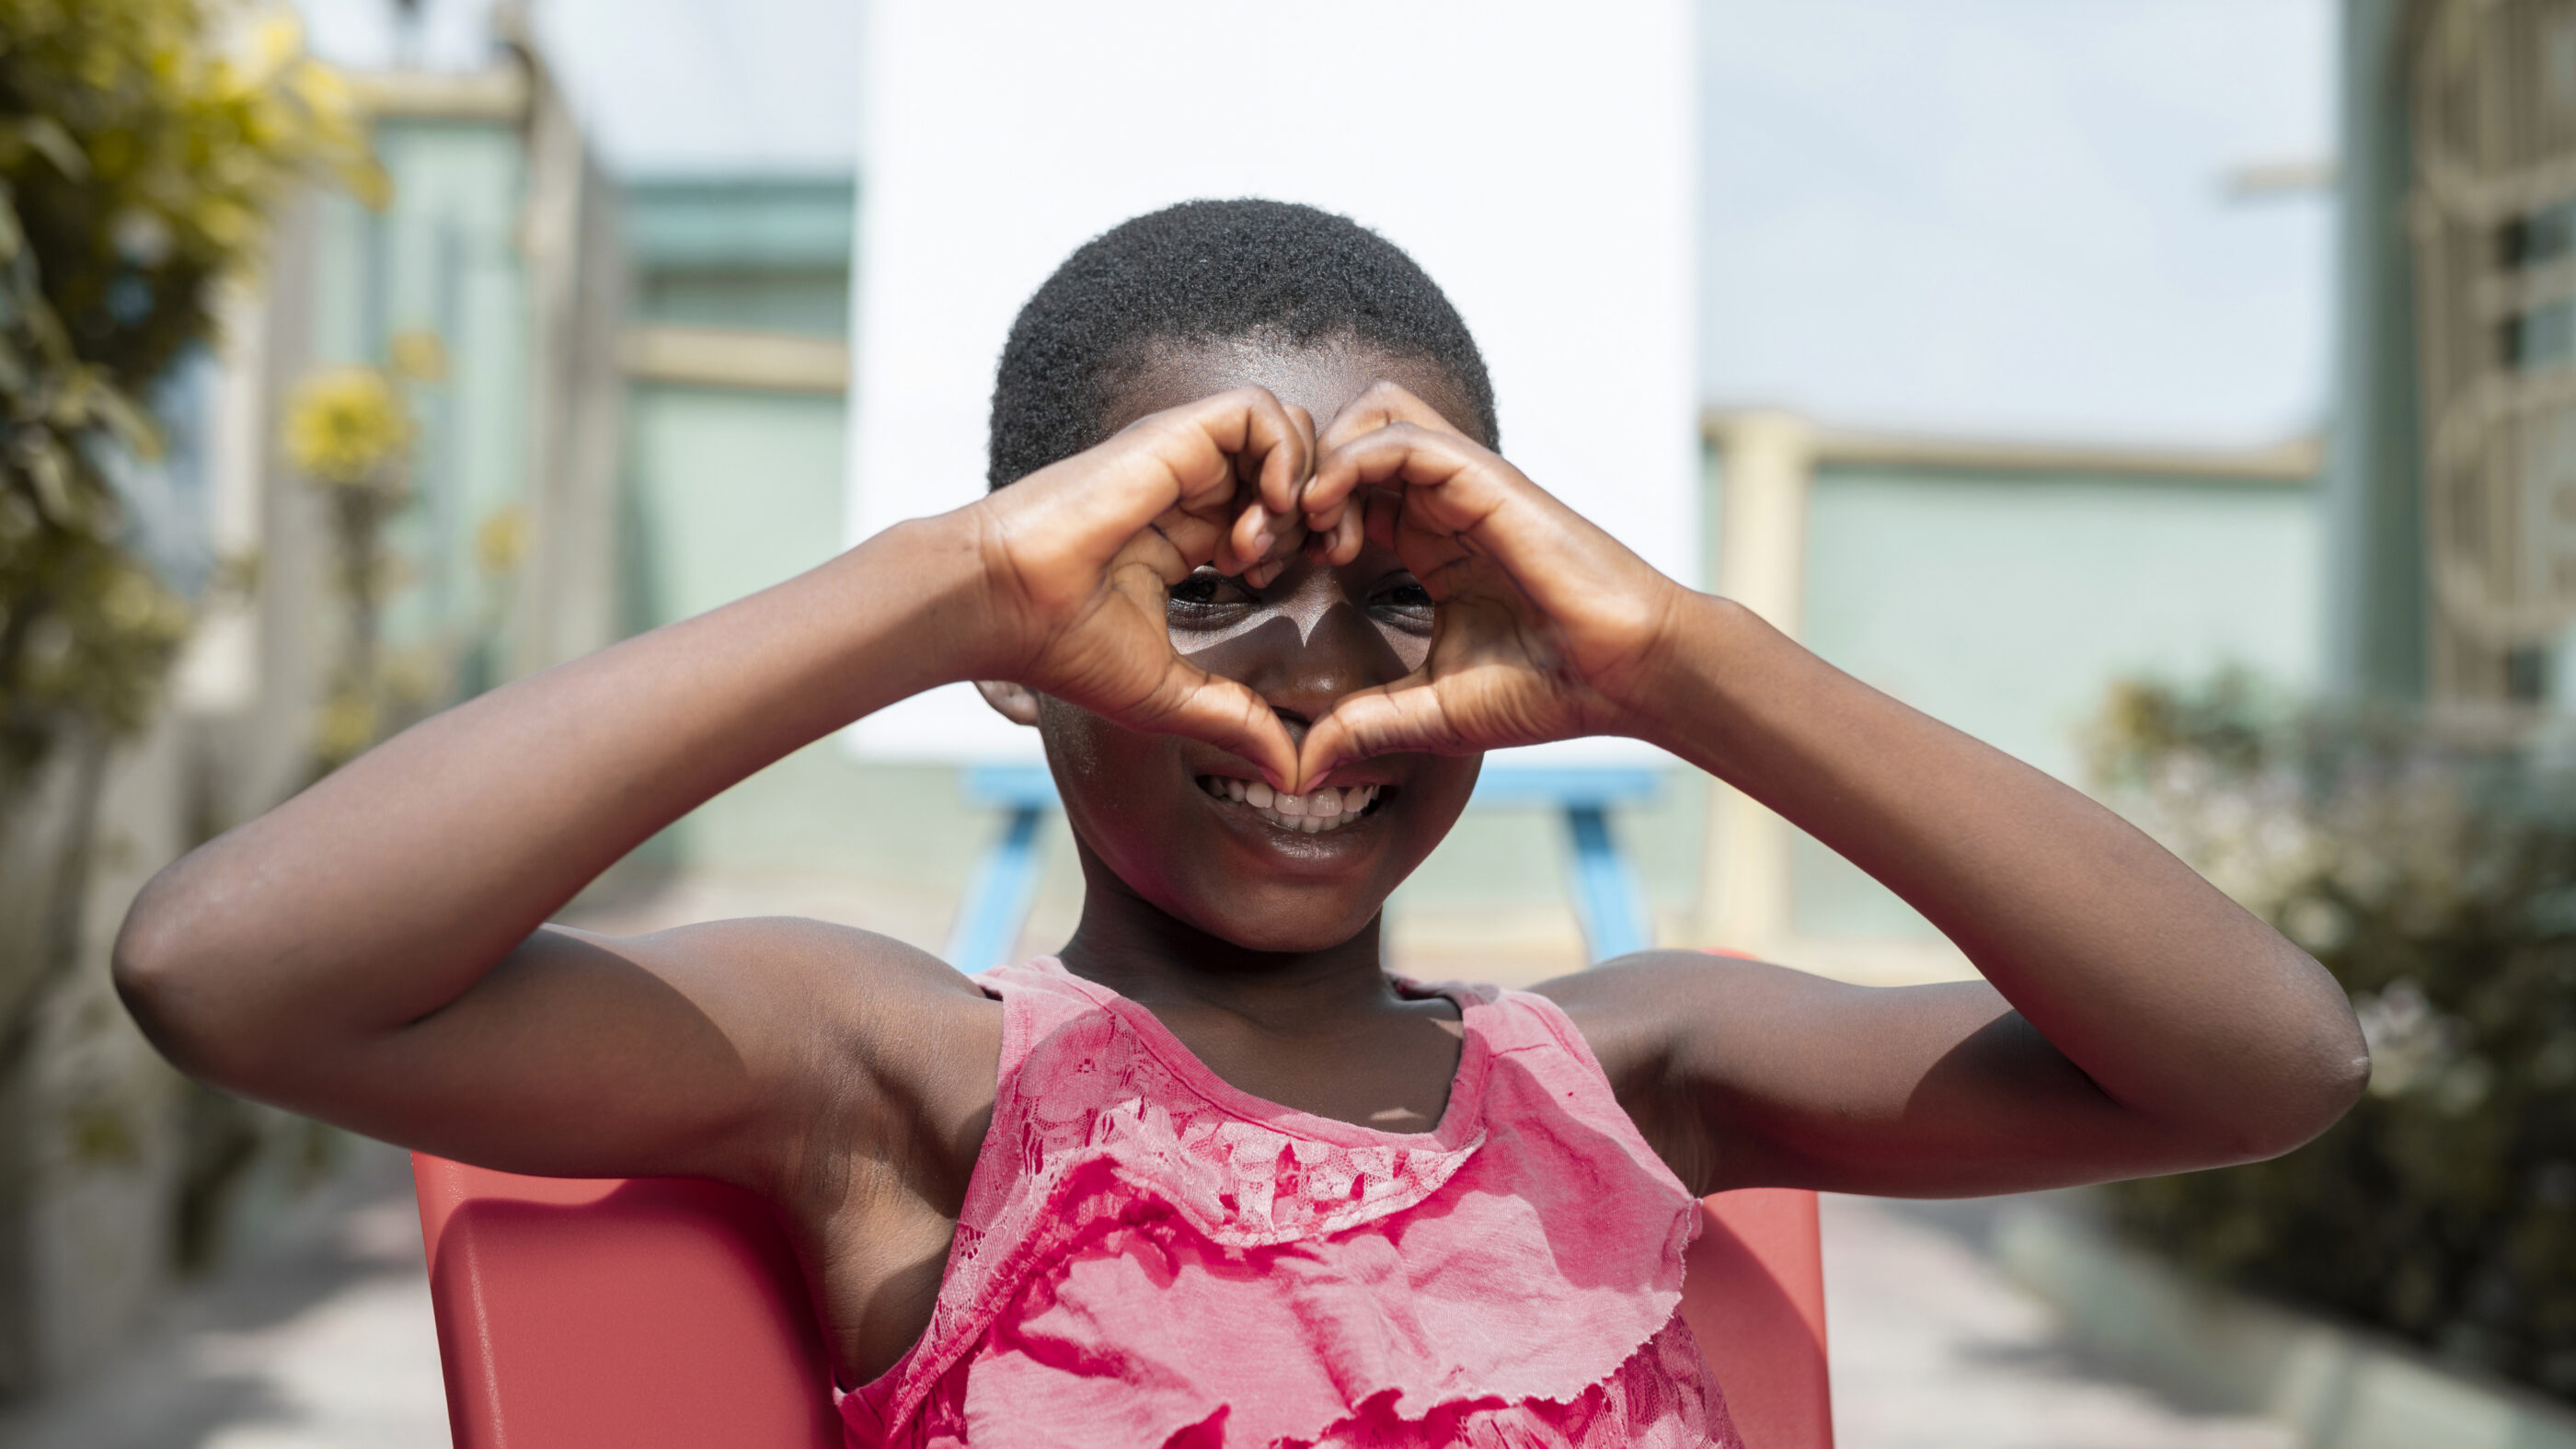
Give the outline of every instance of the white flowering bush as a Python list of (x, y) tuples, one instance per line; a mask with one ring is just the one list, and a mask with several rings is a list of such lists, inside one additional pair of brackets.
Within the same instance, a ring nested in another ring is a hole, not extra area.
[(2576, 768), (2546, 730), (2530, 721), (2435, 722), (2293, 709), (2231, 675), (2194, 690), (2134, 684), (2115, 690), (2095, 737), (2098, 783), (2113, 802), (2325, 963), (2349, 991), (2374, 1055), (2369, 1090), (2352, 1114), (2314, 1143), (2273, 1162), (2123, 1185), (2113, 1191), (2117, 1214), (2130, 1232), (2204, 1270), (2262, 1291), (2368, 1321), (2461, 1360), (2576, 1398)]

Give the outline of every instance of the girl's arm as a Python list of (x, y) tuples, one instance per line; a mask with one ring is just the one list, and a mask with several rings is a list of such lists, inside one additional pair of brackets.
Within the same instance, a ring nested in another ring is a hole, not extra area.
[(840, 979), (923, 1026), (957, 1015), (972, 989), (895, 942), (817, 927), (730, 923), (623, 941), (541, 926), (616, 859), (704, 799), (842, 723), (938, 682), (939, 636), (975, 577), (955, 530), (942, 521), (899, 528), (774, 589), (488, 693), (403, 732), (269, 813), (203, 846), (158, 875), (137, 900), (116, 946), (117, 983), (141, 1024), (176, 1064), (206, 1080), (377, 1136), (504, 1168), (589, 1175), (664, 1171), (743, 1175), (727, 1149), (767, 1145), (763, 1109), (796, 1106), (802, 1014)]
[(2367, 1053), (2343, 992), (2313, 960), (2116, 815), (2072, 788), (1833, 669), (1736, 604), (1696, 595), (1681, 607), (1654, 702), (1655, 741), (1745, 790), (1898, 892), (1957, 945), (1986, 981), (1887, 990), (1847, 986), (1775, 967), (1670, 953), (1566, 980), (1550, 990), (1572, 1010), (1622, 1021), (1664, 1020), (1672, 1028), (1629, 1054), (1631, 1084), (1682, 1105), (1662, 1134), (1712, 1189), (1774, 1182), (1878, 1193), (1962, 1196), (2181, 1170), (2278, 1155), (2318, 1134), (2354, 1102), (2367, 1075)]
[(892, 529), (812, 572), (739, 602), (499, 689), (420, 724), (160, 873), (137, 900), (116, 946), (116, 983), (140, 1022), (173, 1061), (209, 1081), (378, 1136), (498, 1167), (553, 1174), (700, 1173), (763, 1185), (814, 1134), (953, 1132), (961, 1123), (920, 1120), (923, 1101), (988, 1101), (999, 1022), (975, 988), (932, 957), (869, 934), (801, 922), (733, 922), (624, 941), (542, 925), (606, 866), (702, 801), (790, 751), (897, 699), (951, 679), (1010, 678), (1141, 724), (1198, 734), (1270, 767), (1285, 786), (1295, 763), (1284, 729), (1249, 693), (1176, 660), (1164, 625), (1164, 589), (1202, 562), (1254, 567), (1271, 541), (1238, 551), (1231, 529), (1254, 493), (1285, 510), (1310, 456), (1310, 425), (1257, 389), (1177, 408), (969, 508)]
[(1667, 952), (1543, 987), (1573, 1013), (1660, 1146), (1701, 1190), (1775, 1182), (1884, 1193), (1971, 1194), (2175, 1170), (2278, 1154), (2320, 1132), (2353, 1102), (2367, 1073), (2367, 1054), (2344, 995), (2318, 964), (2122, 820), (2075, 790), (1836, 671), (1732, 602), (1684, 590), (1391, 386), (1334, 420), (1307, 502), (1310, 525), (1350, 549), (1363, 528), (1391, 540), (1441, 605), (1429, 663), (1417, 677), (1348, 698), (1307, 736), (1310, 772), (1391, 748), (1482, 749), (1580, 733), (1631, 733), (1671, 750), (1768, 805), (1887, 884), (1959, 945), (1985, 982), (1876, 991), (1771, 968)]

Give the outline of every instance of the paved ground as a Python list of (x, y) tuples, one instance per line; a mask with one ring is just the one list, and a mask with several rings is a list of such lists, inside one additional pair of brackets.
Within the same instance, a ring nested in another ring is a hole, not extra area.
[[(175, 1303), (158, 1332), (49, 1402), (0, 1418), (0, 1449), (439, 1449), (447, 1443), (444, 1408), (406, 1165), (400, 1155), (380, 1148), (361, 1154), (346, 1181), (306, 1209), (274, 1248)], [(2000, 1279), (1979, 1254), (1983, 1216), (1975, 1208), (1941, 1208), (1828, 1198), (1825, 1225), (1838, 1439), (1842, 1449), (2296, 1449), (2288, 1431), (2254, 1420), (2195, 1417), (2086, 1366), (2064, 1349), (2047, 1310)]]
[(445, 1449), (446, 1417), (407, 1158), (394, 1150), (367, 1143), (332, 1186), (307, 1199), (268, 1247), (174, 1302), (154, 1332), (49, 1400), (0, 1417), (0, 1449)]
[(2050, 1309), (2003, 1279), (1980, 1252), (1991, 1210), (1982, 1204), (1916, 1204), (1828, 1196), (1823, 1203), (1828, 1331), (1839, 1449), (2298, 1449), (2290, 1430), (2255, 1418), (2194, 1416), (2087, 1363), (2065, 1345)]

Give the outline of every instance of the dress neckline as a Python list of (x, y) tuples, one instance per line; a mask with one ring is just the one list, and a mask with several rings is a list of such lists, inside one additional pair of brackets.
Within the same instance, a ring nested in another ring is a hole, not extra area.
[(1335, 1146), (1457, 1150), (1481, 1135), (1483, 1084), (1490, 1062), (1490, 1044), (1481, 1018), (1491, 1007), (1483, 992), (1452, 984), (1428, 985), (1388, 973), (1398, 993), (1416, 999), (1442, 998), (1460, 1011), (1461, 1051), (1439, 1120), (1426, 1132), (1393, 1132), (1297, 1109), (1240, 1089), (1210, 1068), (1147, 1007), (1102, 984), (1074, 974), (1055, 956), (1040, 956), (1026, 966), (1068, 984), (1129, 1025), (1149, 1052), (1187, 1089), (1221, 1111), (1246, 1122)]

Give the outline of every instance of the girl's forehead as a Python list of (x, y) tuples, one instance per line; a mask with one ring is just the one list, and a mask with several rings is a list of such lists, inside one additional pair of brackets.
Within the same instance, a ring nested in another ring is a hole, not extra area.
[(1388, 379), (1421, 397), (1462, 429), (1472, 431), (1472, 415), (1455, 383), (1438, 363), (1418, 356), (1395, 354), (1355, 341), (1329, 341), (1306, 345), (1247, 338), (1153, 344), (1140, 364), (1125, 371), (1110, 402), (1103, 432), (1114, 432), (1147, 415), (1232, 389), (1257, 385), (1268, 389), (1283, 402), (1307, 409), (1319, 429), (1374, 383)]

